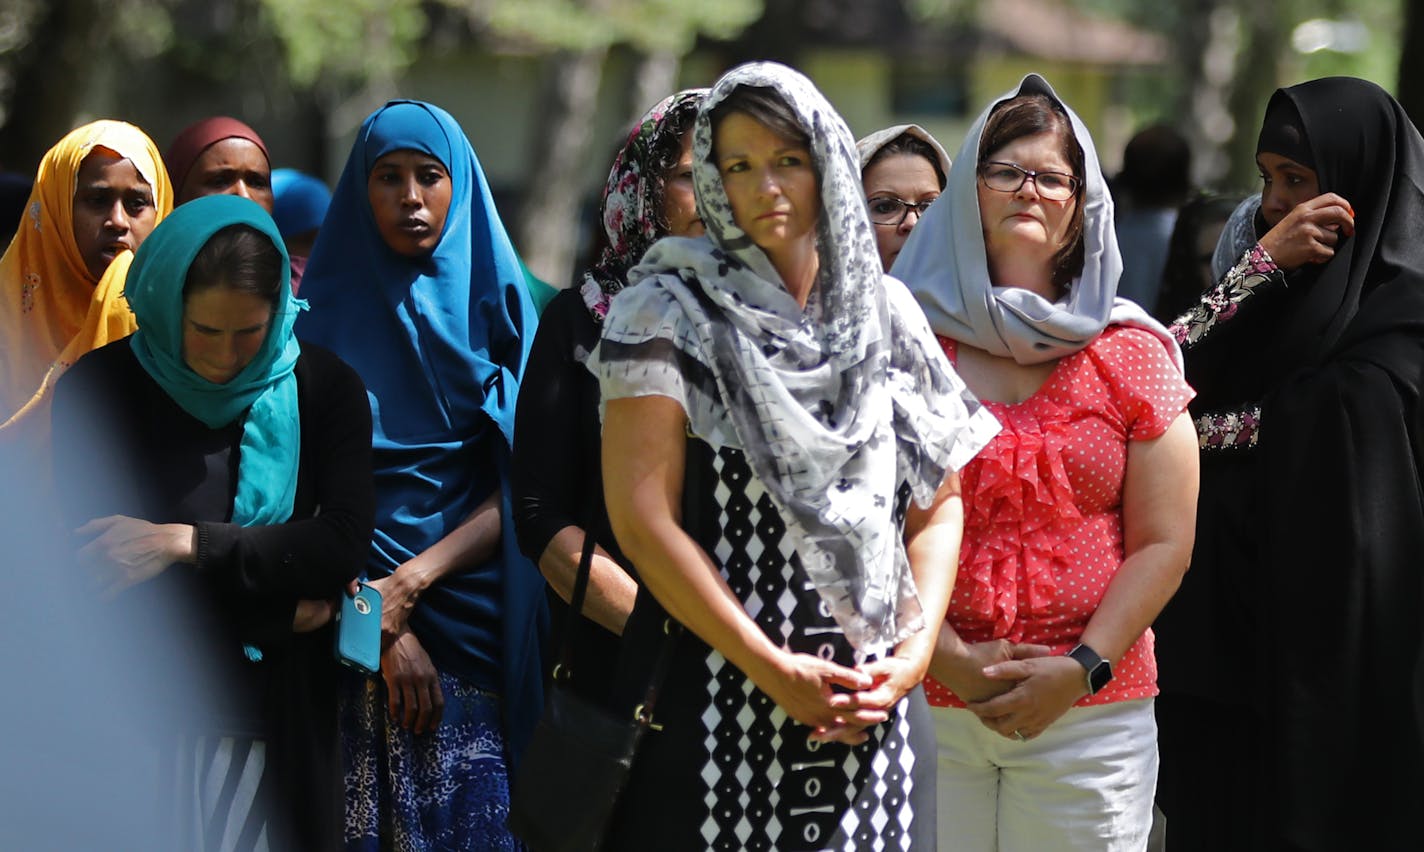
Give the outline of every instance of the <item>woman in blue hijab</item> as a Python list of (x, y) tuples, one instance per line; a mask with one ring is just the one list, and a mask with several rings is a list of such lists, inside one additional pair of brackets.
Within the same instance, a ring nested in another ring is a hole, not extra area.
[[(108, 595), (122, 595), (117, 611), (133, 619), (113, 637), (133, 660), (166, 672), (196, 657), (226, 694), (205, 708), (181, 708), (165, 764), (175, 770), (173, 811), (180, 823), (174, 849), (340, 849), (343, 793), (337, 734), (338, 675), (332, 653), (334, 601), (359, 572), (372, 527), (369, 418), (360, 379), (331, 353), (297, 343), (292, 327), (303, 306), (290, 292), (288, 259), (271, 216), (251, 200), (224, 195), (195, 199), (155, 229), (135, 257), (124, 292), (140, 327), (134, 334), (87, 354), (57, 384), (54, 407), (56, 484), (65, 517), (81, 545), (80, 558)], [(201, 701), (209, 690), (194, 683), (175, 691), (181, 703)]]
[(517, 550), (507, 485), (516, 396), (536, 321), (518, 263), (471, 145), (452, 117), (438, 107), (415, 101), (391, 101), (367, 118), (356, 138), (306, 271), (302, 290), (313, 306), (298, 331), (350, 360), (366, 383), (372, 413), (377, 513), (366, 572), (384, 596), (382, 672), (362, 683), (343, 720), (348, 750), (348, 836), (351, 849), (378, 848), (381, 837), (393, 838), (397, 848), (488, 849), (514, 848), (506, 827), (509, 764), (516, 761), (542, 710), (540, 650), (546, 622), (540, 574)]

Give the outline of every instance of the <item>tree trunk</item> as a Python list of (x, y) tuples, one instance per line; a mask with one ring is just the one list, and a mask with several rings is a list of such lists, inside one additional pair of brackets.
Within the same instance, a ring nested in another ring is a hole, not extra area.
[(1225, 176), (1229, 167), (1227, 145), (1235, 130), (1228, 104), (1240, 40), (1236, 33), (1238, 17), (1223, 0), (1188, 0), (1185, 8), (1179, 13), (1180, 37), (1175, 43), (1183, 82), (1173, 114), (1184, 118), (1178, 128), (1185, 134), (1193, 150), (1193, 183), (1214, 188)]
[(538, 278), (562, 288), (571, 278), (579, 231), (578, 215), (584, 195), (581, 180), (592, 131), (606, 48), (582, 51), (559, 53), (550, 62), (550, 82), (540, 110), (531, 173), (536, 176), (527, 186), (516, 230), (516, 247), (530, 269)]
[(1424, 9), (1416, 2), (1403, 3), (1403, 31), (1398, 86), (1398, 100), (1417, 127), (1424, 127)]
[(1263, 114), (1270, 96), (1279, 85), (1279, 59), (1288, 48), (1286, 26), (1274, 6), (1252, 0), (1238, 0), (1243, 30), (1235, 79), (1229, 100), (1235, 131), (1229, 150), (1228, 186), (1243, 190), (1259, 185), (1255, 161), (1256, 144)]
[(80, 96), (88, 89), (87, 82), (96, 65), (109, 61), (111, 51), (96, 51), (99, 36), (114, 11), (93, 0), (47, 0), (33, 25), (28, 43), (17, 51), (10, 63), (11, 81), (4, 110), (4, 125), (0, 129), (0, 161), (9, 169), (33, 172), (43, 154), (71, 129)]
[(676, 91), (680, 57), (669, 50), (641, 54), (634, 70), (632, 102), (629, 106), (629, 122), (635, 121), (652, 106)]

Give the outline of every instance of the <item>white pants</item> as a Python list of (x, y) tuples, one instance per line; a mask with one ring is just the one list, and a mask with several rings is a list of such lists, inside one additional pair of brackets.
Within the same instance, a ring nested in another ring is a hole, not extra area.
[(1057, 849), (1089, 852), (1142, 852), (1148, 840), (1158, 767), (1157, 734), (1151, 698), (1071, 709), (1039, 736), (1024, 743), (1006, 738), (986, 727), (967, 709), (931, 707), (938, 747), (938, 852), (1051, 852)]

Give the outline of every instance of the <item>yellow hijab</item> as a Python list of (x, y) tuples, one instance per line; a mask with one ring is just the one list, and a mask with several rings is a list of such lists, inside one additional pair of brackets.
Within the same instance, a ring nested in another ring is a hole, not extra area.
[(49, 393), (58, 377), (83, 354), (132, 333), (138, 326), (121, 294), (133, 253), (120, 252), (97, 283), (87, 269), (76, 242), (73, 224), (73, 203), (80, 166), (91, 150), (101, 147), (130, 160), (153, 190), (157, 222), (172, 210), (173, 191), (158, 148), (139, 128), (123, 122), (103, 119), (72, 130), (44, 155), (19, 229), (0, 262), (0, 445), (15, 442), (19, 433), (32, 434), (44, 444), (49, 432)]

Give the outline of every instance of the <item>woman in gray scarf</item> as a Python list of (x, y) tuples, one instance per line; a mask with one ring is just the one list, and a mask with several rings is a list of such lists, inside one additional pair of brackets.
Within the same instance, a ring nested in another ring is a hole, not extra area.
[(608, 509), (617, 538), (644, 580), (624, 634), (624, 696), (641, 697), (670, 616), (686, 626), (653, 715), (663, 729), (645, 738), (610, 838), (614, 848), (746, 848), (807, 849), (932, 848), (934, 843), (930, 729), (920, 685), (953, 577), (937, 568), (954, 562), (959, 524), (956, 470), (997, 430), (951, 371), (908, 291), (882, 273), (866, 214), (854, 146), (845, 124), (808, 80), (785, 66), (757, 62), (729, 71), (710, 92), (694, 125), (693, 179), (706, 237), (662, 239), (629, 276), (636, 283), (613, 300), (591, 368), (599, 375), (606, 407), (603, 451)]
[(1179, 584), (1191, 551), (1198, 461), (1177, 346), (1165, 330), (1131, 302), (1113, 298), (1121, 266), (1113, 229), (1112, 208), (1088, 131), (1041, 77), (1032, 75), (980, 115), (959, 153), (944, 196), (913, 231), (891, 272), (908, 283), (967, 385), (1005, 427), (962, 472), (965, 523), (956, 584), (926, 686), (939, 741), (938, 798), (941, 848), (1141, 850), (1147, 841), (1157, 765), (1152, 699), (1158, 688), (1149, 625)]
[(912, 230), (931, 204), (943, 191), (951, 165), (950, 157), (937, 140), (919, 125), (907, 124), (884, 128), (857, 141), (864, 190), (880, 256), (885, 269), (889, 270)]

